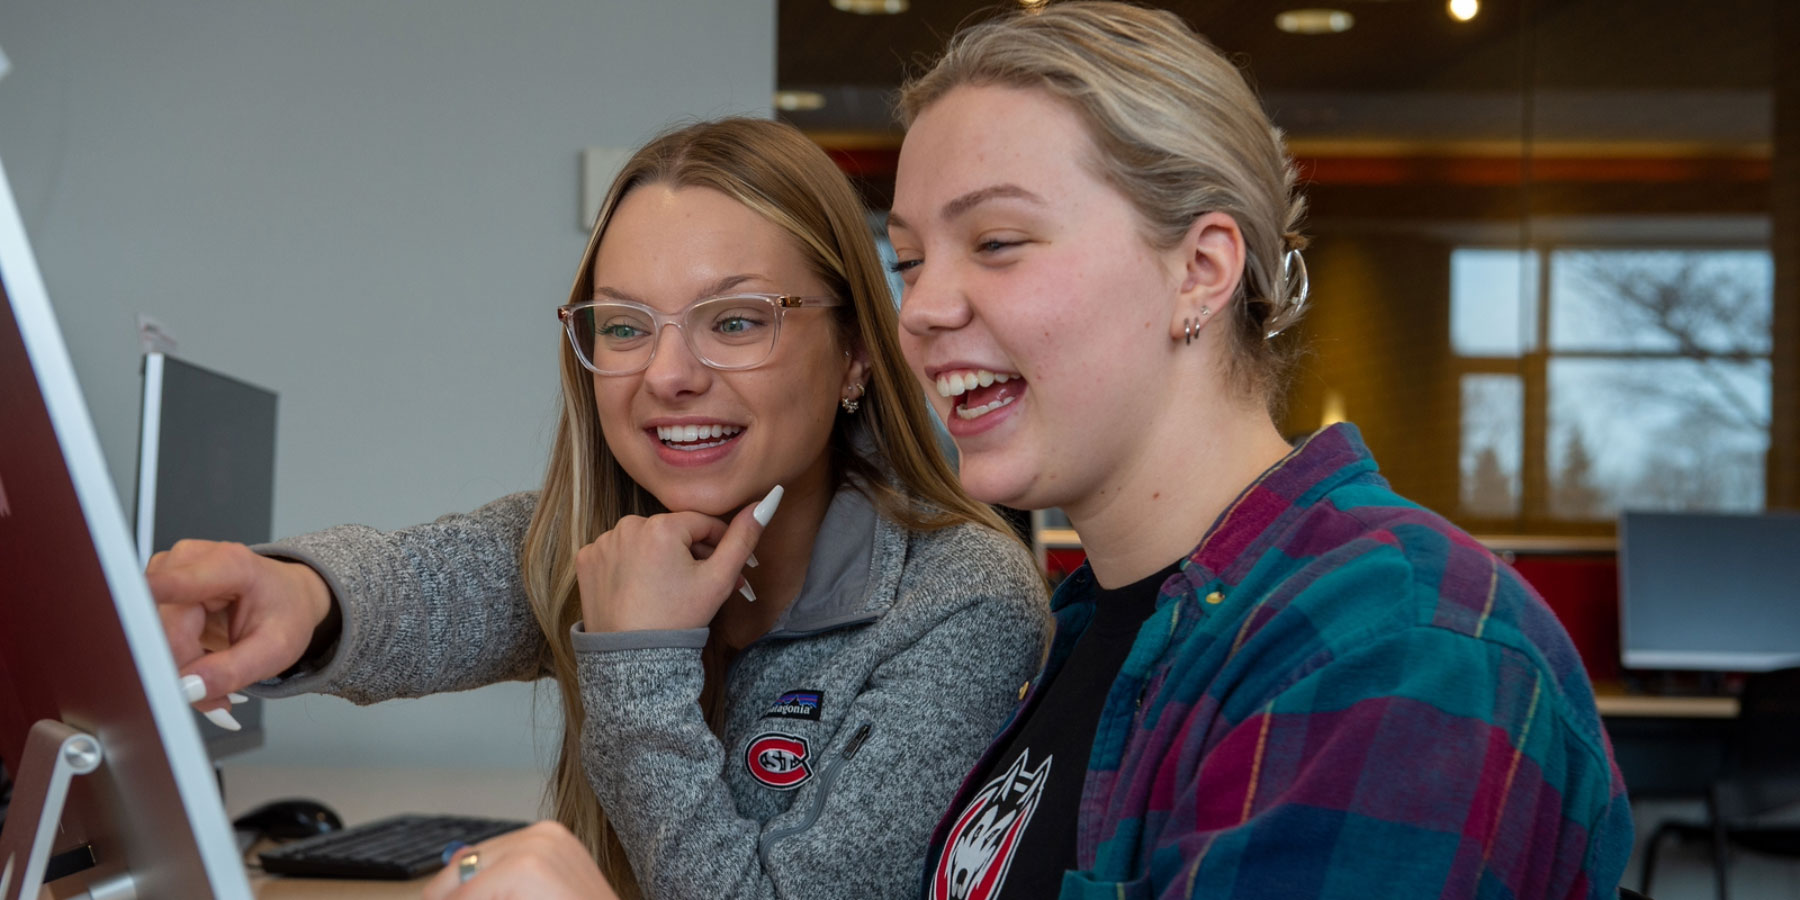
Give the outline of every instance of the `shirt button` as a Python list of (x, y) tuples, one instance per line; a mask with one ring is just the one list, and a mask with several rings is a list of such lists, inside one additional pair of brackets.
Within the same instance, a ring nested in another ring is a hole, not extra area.
[(1213, 591), (1207, 595), (1204, 599), (1207, 604), (1216, 605), (1223, 601), (1224, 595), (1219, 591)]

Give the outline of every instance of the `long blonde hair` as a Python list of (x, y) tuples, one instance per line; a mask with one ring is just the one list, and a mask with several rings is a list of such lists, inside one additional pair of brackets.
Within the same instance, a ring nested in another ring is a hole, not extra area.
[(1043, 90), (1069, 104), (1083, 120), (1099, 152), (1093, 166), (1132, 203), (1147, 226), (1148, 242), (1163, 250), (1175, 245), (1199, 216), (1210, 211), (1226, 212), (1237, 222), (1246, 242), (1246, 263), (1232, 310), (1229, 372), (1242, 388), (1275, 408), (1296, 349), (1291, 340), (1272, 339), (1299, 318), (1295, 277), (1285, 273), (1286, 252), (1306, 246), (1297, 229), (1305, 207), (1286, 146), (1239, 70), (1176, 14), (1121, 3), (1077, 1), (1012, 12), (960, 31), (930, 70), (902, 86), (900, 116), (909, 125), (924, 109), (960, 85), (992, 85)]
[[(967, 495), (934, 444), (931, 418), (919, 386), (907, 368), (897, 343), (897, 317), (863, 208), (849, 182), (823, 151), (790, 126), (762, 119), (730, 118), (690, 125), (665, 133), (637, 151), (618, 174), (602, 207), (571, 289), (570, 302), (592, 299), (595, 255), (621, 198), (637, 187), (653, 184), (714, 189), (738, 201), (790, 235), (828, 291), (851, 302), (835, 309), (843, 343), (868, 354), (870, 381), (859, 413), (839, 416), (829, 443), (834, 479), (866, 494), (882, 515), (918, 531), (973, 522), (1010, 534), (995, 512)], [(588, 847), (622, 897), (641, 896), (641, 891), (583, 768), (580, 737), (585, 716), (569, 631), (582, 614), (573, 561), (577, 552), (627, 515), (653, 515), (666, 510), (623, 470), (601, 436), (592, 378), (565, 341), (560, 342), (563, 407), (539, 500), (525, 539), (522, 561), (525, 589), (548, 643), (551, 668), (559, 685), (565, 722), (560, 754), (550, 788), (555, 816)], [(708, 665), (703, 696), (716, 701), (708, 720), (718, 730), (722, 667)]]

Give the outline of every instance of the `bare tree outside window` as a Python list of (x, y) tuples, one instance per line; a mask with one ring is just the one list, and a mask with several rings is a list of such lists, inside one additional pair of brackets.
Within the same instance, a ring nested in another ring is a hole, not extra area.
[[(1537, 250), (1463, 248), (1452, 254), (1452, 342), (1462, 362), (1462, 512), (1480, 518), (1596, 522), (1611, 519), (1624, 509), (1755, 511), (1763, 508), (1771, 410), (1772, 259), (1765, 250), (1726, 248), (1548, 248)], [(1532, 412), (1541, 417), (1537, 453), (1520, 451)], [(1512, 336), (1500, 325), (1514, 318), (1523, 326)], [(1525, 483), (1542, 484), (1542, 496), (1521, 492)], [(1533, 290), (1531, 276), (1544, 278), (1543, 290)], [(1541, 344), (1530, 337), (1541, 326)]]
[[(1562, 250), (1552, 255), (1552, 410), (1559, 410), (1571, 445), (1561, 455), (1561, 476), (1585, 465), (1582, 482), (1559, 476), (1552, 499), (1552, 514), (1566, 518), (1608, 518), (1620, 509), (1760, 509), (1769, 430), (1769, 321), (1773, 312), (1773, 274), (1768, 255), (1754, 250)], [(1585, 436), (1609, 436), (1604, 446), (1581, 445)], [(1571, 396), (1555, 396), (1560, 382)], [(1579, 459), (1577, 452), (1605, 459)]]
[(1571, 250), (1552, 253), (1550, 398), (1553, 434), (1561, 435), (1565, 446), (1556, 449), (1551, 513), (1569, 519), (1609, 518), (1622, 509), (1756, 510), (1762, 507), (1764, 462), (1770, 416), (1769, 367), (1772, 272), (1766, 252), (1728, 250)]

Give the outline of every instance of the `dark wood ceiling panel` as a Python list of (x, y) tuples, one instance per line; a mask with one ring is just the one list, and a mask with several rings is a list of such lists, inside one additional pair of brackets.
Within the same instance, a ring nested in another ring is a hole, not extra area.
[[(1157, 4), (1182, 16), (1249, 71), (1262, 91), (1516, 90), (1527, 66), (1540, 86), (1590, 90), (1638, 90), (1678, 86), (1684, 89), (1749, 89), (1769, 84), (1772, 50), (1770, 37), (1774, 3), (1792, 0), (1709, 0), (1703, 27), (1697, 27), (1693, 0), (1486, 0), (1474, 22), (1458, 23), (1449, 18), (1443, 0), (1292, 0), (1182, 0)], [(914, 0), (911, 10), (899, 15), (859, 15), (838, 11), (826, 0), (779, 0), (777, 71), (782, 87), (848, 86), (892, 88), (934, 56), (959, 26), (991, 16), (1001, 6), (963, 0)], [(1354, 14), (1356, 25), (1345, 34), (1292, 36), (1275, 28), (1275, 15), (1289, 7), (1338, 6)], [(1521, 40), (1527, 15), (1534, 24), (1529, 45)]]

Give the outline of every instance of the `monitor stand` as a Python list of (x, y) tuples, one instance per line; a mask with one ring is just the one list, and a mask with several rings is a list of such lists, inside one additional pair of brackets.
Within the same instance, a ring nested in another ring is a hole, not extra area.
[[(43, 718), (31, 727), (16, 775), (12, 800), (0, 839), (0, 900), (36, 900), (44, 883), (70, 871), (54, 864), (70, 855), (62, 854), (54, 861), (50, 853), (73, 778), (96, 771), (105, 757), (99, 740), (57, 720)], [(91, 900), (136, 900), (137, 888), (129, 871), (90, 886), (88, 893), (77, 896)], [(84, 847), (75, 852), (91, 857), (91, 851)], [(66, 870), (52, 874), (53, 867)]]

